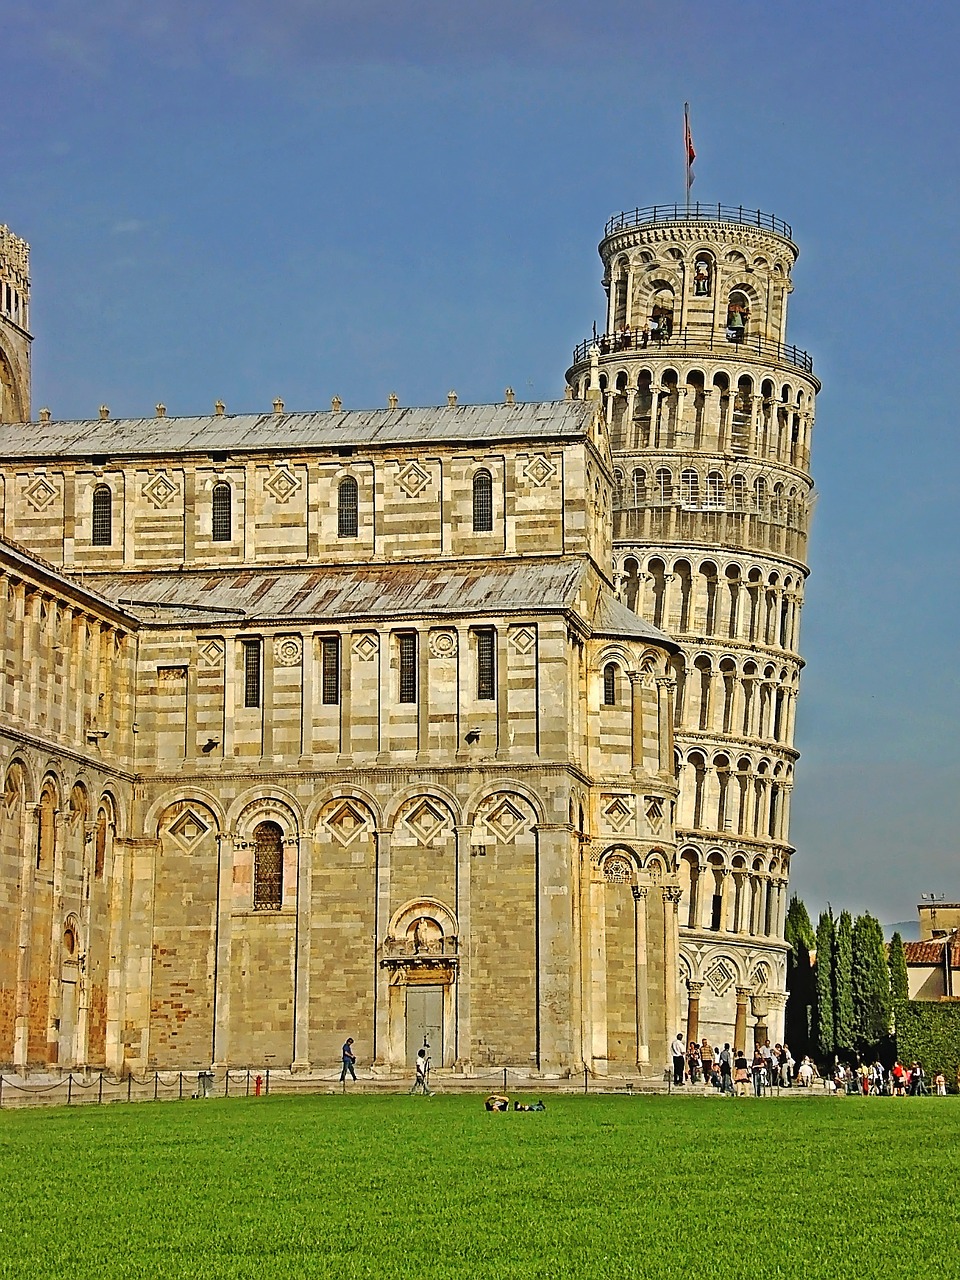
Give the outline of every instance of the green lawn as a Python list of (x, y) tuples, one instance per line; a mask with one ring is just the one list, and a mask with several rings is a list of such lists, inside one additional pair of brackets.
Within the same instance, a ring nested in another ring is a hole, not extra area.
[(487, 1114), (478, 1096), (370, 1097), (358, 1095), (123, 1105), (0, 1112), (0, 1277), (111, 1280), (115, 1277), (257, 1278), (472, 1277), (687, 1280), (960, 1276), (956, 1160), (960, 1143), (960, 1099), (812, 1098), (756, 1101), (666, 1097), (548, 1097), (546, 1114)]

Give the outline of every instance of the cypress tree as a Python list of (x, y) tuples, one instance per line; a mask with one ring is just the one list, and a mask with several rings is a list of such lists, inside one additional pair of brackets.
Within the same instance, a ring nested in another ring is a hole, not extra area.
[(833, 992), (835, 1047), (837, 1054), (851, 1054), (854, 1048), (854, 1021), (852, 983), (852, 919), (849, 911), (843, 910), (838, 918), (834, 938), (833, 961)]
[(893, 1001), (907, 1000), (909, 996), (909, 987), (905, 951), (900, 932), (895, 932), (889, 945), (888, 954), (889, 979), (891, 996)]
[(811, 953), (816, 948), (816, 939), (805, 904), (795, 894), (791, 899), (786, 916), (784, 934), (788, 946), (787, 957), (787, 985), (788, 995), (785, 1017), (785, 1037), (797, 1059), (811, 1051), (812, 1043), (813, 1011), (816, 997)]
[(833, 997), (833, 974), (834, 924), (832, 915), (829, 911), (821, 912), (816, 930), (815, 993), (813, 1038), (816, 1050), (821, 1058), (832, 1058), (835, 1052), (835, 1039)]
[(867, 912), (855, 920), (852, 931), (852, 949), (851, 980), (854, 1023), (854, 1042), (860, 1054), (873, 1056), (890, 1031), (891, 1021), (890, 979), (882, 931), (879, 921)]

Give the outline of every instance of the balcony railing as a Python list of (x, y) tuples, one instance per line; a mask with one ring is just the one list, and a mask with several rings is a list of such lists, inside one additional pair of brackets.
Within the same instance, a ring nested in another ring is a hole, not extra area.
[(589, 338), (578, 344), (573, 353), (573, 364), (577, 365), (588, 360), (591, 348), (596, 345), (602, 355), (621, 352), (635, 354), (666, 351), (689, 352), (726, 352), (732, 355), (745, 354), (773, 362), (791, 364), (809, 374), (813, 374), (813, 359), (807, 352), (793, 345), (765, 338), (759, 335), (746, 335), (735, 339), (712, 329), (696, 330), (685, 329), (672, 332), (670, 337), (650, 335), (645, 344), (640, 332), (603, 335)]
[(681, 204), (662, 204), (621, 212), (612, 216), (605, 225), (604, 238), (618, 231), (655, 223), (700, 221), (715, 222), (731, 222), (772, 231), (792, 241), (792, 229), (790, 224), (772, 215), (740, 206), (729, 206), (696, 202), (688, 207)]

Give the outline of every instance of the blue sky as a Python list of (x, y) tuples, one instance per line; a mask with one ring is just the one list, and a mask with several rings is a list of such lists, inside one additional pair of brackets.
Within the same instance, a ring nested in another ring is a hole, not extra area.
[(789, 339), (812, 352), (823, 386), (814, 441), (817, 504), (801, 647), (807, 660), (796, 735), (803, 755), (793, 802), (794, 887), (811, 905), (873, 909), (885, 920), (910, 918), (921, 890), (960, 897), (960, 804), (953, 731), (958, 719), (957, 454), (954, 394), (960, 253), (956, 250), (959, 9), (954, 4), (670, 3), (398, 0), (179, 2), (16, 0), (5, 11), (4, 109), (0, 116), (0, 219), (32, 243), (35, 408), (48, 403), (57, 417), (92, 417), (103, 401), (118, 415), (206, 412), (220, 396), (231, 411), (267, 410), (277, 394), (292, 408), (382, 405), (393, 390), (405, 404), (498, 398), (509, 384), (524, 398), (559, 397), (571, 349), (602, 313), (596, 244), (612, 211), (683, 197), (682, 102), (690, 100), (697, 157), (694, 197), (761, 208), (791, 222), (800, 247)]

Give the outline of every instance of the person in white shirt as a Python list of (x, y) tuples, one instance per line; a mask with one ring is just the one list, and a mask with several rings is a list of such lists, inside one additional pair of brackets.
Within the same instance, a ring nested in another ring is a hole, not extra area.
[(670, 1045), (670, 1053), (672, 1058), (673, 1076), (673, 1085), (684, 1085), (685, 1044), (679, 1031)]

